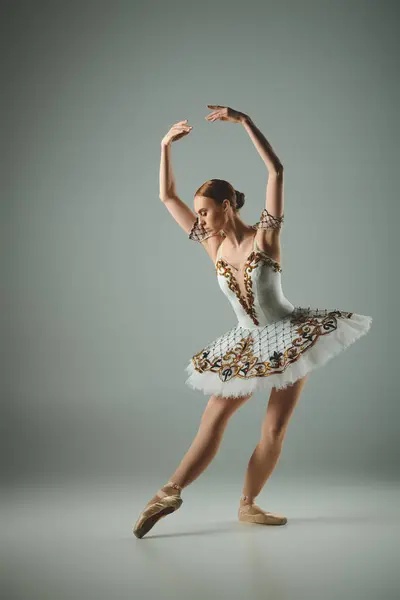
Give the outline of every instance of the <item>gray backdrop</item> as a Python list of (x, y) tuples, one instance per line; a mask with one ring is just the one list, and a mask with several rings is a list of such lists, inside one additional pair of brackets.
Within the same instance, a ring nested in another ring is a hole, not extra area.
[[(399, 103), (397, 10), (395, 2), (230, 2), (190, 5), (184, 2), (5, 2), (3, 26), (3, 106), (4, 130), (2, 223), (3, 227), (3, 362), (4, 432), (9, 480), (112, 476), (162, 483), (174, 470), (193, 439), (208, 397), (185, 386), (185, 367), (194, 353), (236, 323), (235, 315), (218, 287), (212, 263), (200, 244), (190, 241), (159, 200), (160, 140), (174, 122), (188, 118), (193, 133), (173, 145), (172, 155), (179, 196), (193, 208), (193, 193), (207, 178), (225, 178), (247, 195), (242, 218), (255, 224), (264, 206), (267, 171), (244, 128), (237, 124), (205, 121), (209, 103), (227, 105), (248, 113), (270, 142), (285, 166), (285, 223), (282, 235), (283, 286), (286, 296), (296, 305), (337, 308), (374, 316), (370, 333), (310, 377), (292, 419), (278, 469), (283, 476), (326, 473), (392, 475), (398, 472), (397, 438), (400, 413), (397, 388), (398, 191), (399, 133), (397, 110)], [(219, 453), (203, 477), (236, 480), (240, 489), (247, 462), (257, 441), (268, 397), (258, 392), (231, 420)]]
[[(399, 43), (397, 2), (381, 1), (177, 2), (6, 1), (2, 3), (2, 230), (2, 437), (4, 462), (2, 496), (2, 597), (20, 600), (86, 600), (244, 598), (252, 600), (392, 600), (399, 597), (398, 541), (399, 401), (397, 387), (398, 297)], [(138, 541), (130, 531), (146, 502), (173, 473), (196, 434), (208, 397), (184, 385), (191, 356), (237, 323), (235, 315), (218, 286), (212, 262), (200, 244), (189, 239), (159, 200), (160, 141), (173, 123), (187, 118), (194, 130), (171, 147), (179, 196), (193, 208), (194, 191), (208, 178), (224, 178), (247, 195), (241, 217), (254, 225), (264, 208), (267, 170), (244, 128), (237, 124), (205, 121), (209, 104), (227, 105), (249, 114), (270, 142), (285, 167), (285, 222), (282, 235), (283, 292), (294, 305), (343, 309), (374, 317), (370, 332), (323, 367), (312, 372), (291, 419), (278, 465), (257, 500), (262, 509), (288, 515), (286, 527), (243, 528), (236, 515), (247, 465), (258, 439), (269, 396), (259, 391), (231, 419), (217, 457), (195, 482), (183, 490), (184, 507)]]

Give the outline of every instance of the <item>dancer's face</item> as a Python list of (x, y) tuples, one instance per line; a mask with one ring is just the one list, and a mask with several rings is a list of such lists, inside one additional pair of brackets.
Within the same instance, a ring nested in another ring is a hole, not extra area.
[(204, 227), (207, 233), (216, 232), (221, 230), (225, 222), (225, 214), (226, 206), (230, 202), (226, 200), (223, 205), (220, 205), (211, 198), (204, 196), (196, 196), (194, 199), (194, 208), (199, 220), (200, 225)]

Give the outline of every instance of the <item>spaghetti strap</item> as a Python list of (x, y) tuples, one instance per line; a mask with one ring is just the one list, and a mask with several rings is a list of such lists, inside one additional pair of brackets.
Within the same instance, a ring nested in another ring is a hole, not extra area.
[[(253, 239), (253, 247), (252, 251), (254, 252), (258, 252), (260, 251), (257, 244), (256, 239), (257, 232), (256, 232)], [(218, 247), (217, 252), (215, 263), (217, 263), (217, 262), (221, 256), (221, 250), (225, 237)]]
[(215, 263), (219, 260), (221, 252), (221, 247), (223, 243), (224, 239), (219, 245), (217, 251), (217, 253)]
[(257, 244), (256, 240), (257, 230), (254, 236), (253, 247), (253, 252), (257, 252)]

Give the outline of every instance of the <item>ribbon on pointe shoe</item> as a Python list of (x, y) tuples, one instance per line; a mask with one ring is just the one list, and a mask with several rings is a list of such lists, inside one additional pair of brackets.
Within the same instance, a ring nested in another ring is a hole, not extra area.
[[(242, 494), (242, 495), (240, 499), (244, 501), (249, 500), (250, 498), (249, 496)], [(249, 504), (253, 504), (254, 502), (254, 498), (248, 503)]]
[[(164, 486), (157, 491), (157, 495), (161, 498), (172, 495), (180, 496), (181, 490), (182, 492), (182, 487), (179, 485), (171, 481), (168, 481)], [(170, 493), (165, 491), (164, 488), (172, 488), (177, 491), (173, 494)]]
[[(141, 538), (150, 530), (159, 519), (176, 510), (182, 505), (183, 501), (180, 495), (182, 487), (174, 482), (168, 481), (157, 493), (154, 498), (149, 501), (141, 513), (134, 527), (133, 531), (136, 536)], [(173, 489), (174, 493), (169, 492), (162, 488)]]

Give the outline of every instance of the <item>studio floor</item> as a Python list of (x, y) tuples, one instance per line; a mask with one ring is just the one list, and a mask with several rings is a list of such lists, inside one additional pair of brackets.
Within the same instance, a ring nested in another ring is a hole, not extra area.
[(285, 514), (289, 522), (283, 526), (245, 525), (236, 520), (240, 490), (236, 483), (198, 480), (182, 491), (183, 504), (179, 510), (158, 522), (144, 538), (138, 540), (132, 533), (132, 527), (141, 509), (154, 492), (156, 483), (146, 481), (133, 486), (132, 481), (113, 480), (19, 483), (2, 490), (2, 553), (4, 598), (21, 599), (132, 600), (181, 598), (196, 600), (227, 598), (245, 600), (267, 599), (272, 600), (394, 600), (400, 598), (399, 539), (400, 486), (396, 483), (352, 478), (333, 481), (316, 480), (282, 481), (277, 478), (267, 484), (256, 501), (264, 509)]

